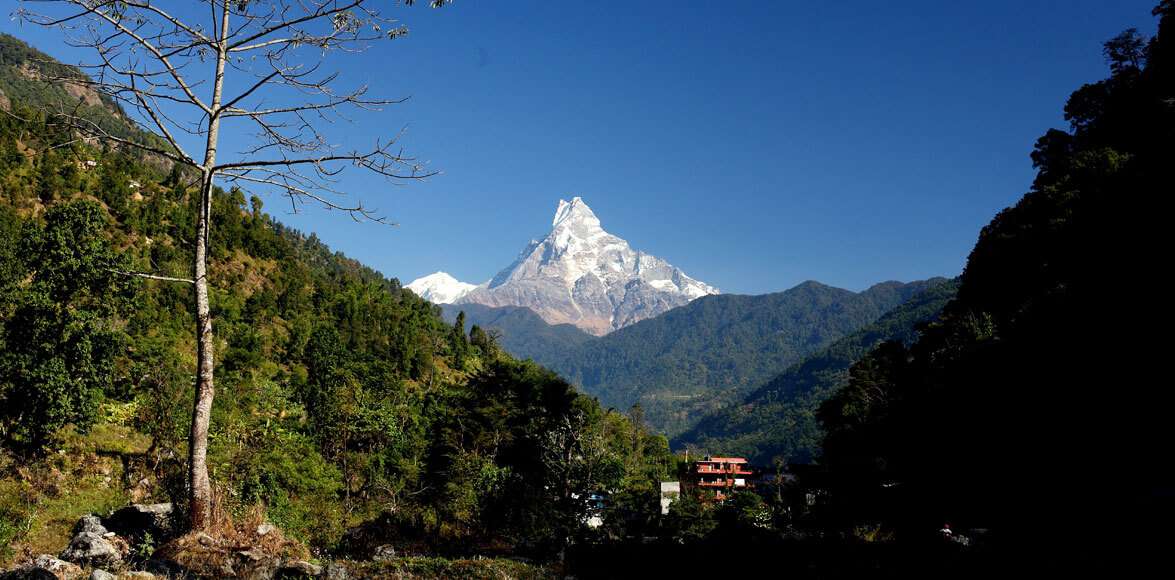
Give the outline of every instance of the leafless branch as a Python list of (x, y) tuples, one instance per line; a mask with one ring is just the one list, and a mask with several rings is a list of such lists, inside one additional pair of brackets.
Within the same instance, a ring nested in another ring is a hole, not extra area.
[(176, 282), (180, 282), (190, 284), (195, 284), (195, 279), (171, 277), (151, 274), (147, 273), (130, 271), (125, 271), (114, 269), (107, 269), (107, 271), (124, 276), (141, 278), (161, 281)]

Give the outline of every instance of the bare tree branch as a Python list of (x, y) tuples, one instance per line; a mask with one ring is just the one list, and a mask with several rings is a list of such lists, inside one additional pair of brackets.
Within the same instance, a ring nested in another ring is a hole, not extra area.
[(179, 282), (191, 284), (195, 284), (196, 280), (188, 278), (182, 278), (163, 276), (140, 272), (116, 270), (117, 269), (107, 269), (107, 271), (117, 274), (130, 277), (135, 277), (160, 281)]
[[(401, 131), (390, 138), (378, 139), (370, 150), (343, 153), (328, 138), (324, 126), (346, 118), (349, 111), (376, 111), (404, 100), (368, 98), (366, 86), (340, 92), (333, 87), (339, 75), (317, 72), (330, 52), (359, 53), (378, 40), (402, 37), (408, 29), (376, 11), (377, 0), (206, 0), (209, 11), (162, 7), (153, 0), (22, 0), (15, 16), (21, 21), (61, 30), (68, 45), (94, 52), (98, 61), (82, 65), (83, 76), (57, 79), (96, 91), (104, 101), (120, 107), (117, 115), (160, 139), (119, 136), (86, 116), (81, 99), (70, 110), (65, 102), (47, 114), (50, 121), (67, 127), (66, 143), (95, 139), (148, 152), (197, 170), (199, 205), (193, 247), (193, 277), (189, 279), (141, 272), (115, 271), (121, 275), (193, 285), (196, 320), (196, 382), (189, 444), (188, 513), (192, 530), (207, 530), (211, 520), (212, 495), (207, 462), (209, 424), (214, 394), (214, 343), (208, 274), (212, 203), (217, 180), (272, 189), (288, 197), (295, 212), (306, 202), (347, 213), (355, 221), (389, 222), (361, 202), (345, 202), (337, 178), (346, 167), (358, 167), (397, 182), (425, 179), (436, 173), (398, 147)], [(238, 118), (255, 139), (233, 158), (219, 153), (221, 130), (235, 124)], [(196, 147), (183, 139), (184, 134), (204, 138), (202, 162), (185, 151)], [(47, 13), (25, 9), (31, 4), (46, 7)], [(437, 8), (450, 0), (430, 0), (429, 4)], [(413, 6), (414, 0), (398, 0), (400, 5)], [(225, 89), (240, 90), (226, 98)]]

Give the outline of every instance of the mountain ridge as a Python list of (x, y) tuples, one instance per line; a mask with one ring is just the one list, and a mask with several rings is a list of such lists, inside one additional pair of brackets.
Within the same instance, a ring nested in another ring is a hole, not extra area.
[(736, 400), (817, 351), (875, 321), (900, 304), (946, 279), (937, 278), (906, 283), (887, 280), (857, 293), (809, 280), (781, 292), (759, 295), (724, 294), (707, 296), (601, 337), (581, 336), (562, 331), (535, 324), (542, 319), (528, 310), (504, 312), (498, 308), (460, 304), (445, 305), (446, 319), (454, 320), (458, 311), (465, 310), (467, 323), (500, 330), (502, 346), (518, 358), (530, 358), (560, 373), (584, 392), (598, 398), (604, 405), (625, 409), (640, 402), (650, 425), (672, 436), (692, 427), (694, 422)]
[(569, 200), (560, 200), (553, 217), (550, 232), (540, 240), (531, 239), (513, 262), (485, 283), (469, 288), (457, 280), (445, 281), (446, 292), (429, 292), (439, 273), (412, 282), (407, 287), (430, 293), (433, 298), (453, 304), (475, 303), (493, 307), (508, 306), (527, 307), (551, 324), (570, 323), (598, 337), (685, 304), (699, 297), (719, 293), (718, 289), (694, 279), (659, 257), (631, 248), (627, 241), (604, 230), (600, 220), (582, 198), (577, 196)]
[(935, 319), (957, 290), (959, 280), (955, 278), (950, 280), (937, 279), (924, 290), (898, 305), (873, 322), (835, 341), (823, 349), (810, 355), (759, 386), (750, 390), (726, 406), (702, 416), (691, 429), (674, 437), (672, 443), (674, 448), (688, 448), (702, 452), (707, 451), (742, 454), (759, 464), (768, 465), (777, 455), (795, 463), (807, 463), (815, 457), (823, 432), (816, 422), (815, 409), (846, 382), (849, 367), (881, 342), (895, 340), (910, 344), (916, 339), (921, 325)]

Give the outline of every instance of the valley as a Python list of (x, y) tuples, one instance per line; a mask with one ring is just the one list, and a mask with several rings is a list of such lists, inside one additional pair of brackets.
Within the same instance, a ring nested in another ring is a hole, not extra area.
[[(1161, 568), (1175, 508), (1173, 392), (1153, 378), (1166, 344), (1149, 338), (1166, 316), (1146, 275), (1162, 262), (1166, 195), (1175, 179), (1175, 3), (1163, 0), (1136, 16), (1154, 30), (1118, 26), (1124, 7), (909, 8), (783, 6), (714, 12), (714, 32), (697, 36), (686, 4), (601, 17), (598, 6), (486, 6), (453, 2), (211, 2), (206, 6), (64, 0), (19, 4), (12, 21), (36, 32), (0, 33), (0, 579), (329, 578), (527, 578), (706, 577), (754, 570), (790, 578), (1058, 576), (1140, 577)], [(1012, 141), (1031, 173), (1008, 199), (1015, 170), (993, 151)], [(418, 101), (374, 96), (392, 82), (422, 89)], [(380, 115), (403, 104), (420, 138)], [(1115, 35), (1073, 53), (1069, 48), (1112, 23)], [(433, 147), (453, 162), (452, 177), (430, 164)], [(371, 208), (372, 193), (391, 192), (386, 213)], [(506, 266), (491, 257), (519, 244), (523, 250)], [(955, 19), (988, 27), (963, 39)], [(554, 199), (569, 184), (585, 195)], [(973, 93), (941, 104), (960, 85)]]

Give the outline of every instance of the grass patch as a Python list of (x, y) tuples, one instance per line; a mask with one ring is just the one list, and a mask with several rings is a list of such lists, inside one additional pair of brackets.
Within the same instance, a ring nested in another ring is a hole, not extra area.
[(143, 454), (149, 445), (149, 438), (123, 425), (104, 423), (95, 426), (87, 435), (67, 430), (50, 454), (31, 462), (20, 462), (8, 456), (0, 459), (0, 567), (10, 566), (23, 556), (45, 553), (55, 555), (64, 549), (71, 537), (72, 528), (80, 516), (90, 513), (105, 514), (130, 502), (129, 492), (123, 486), (123, 456)]

